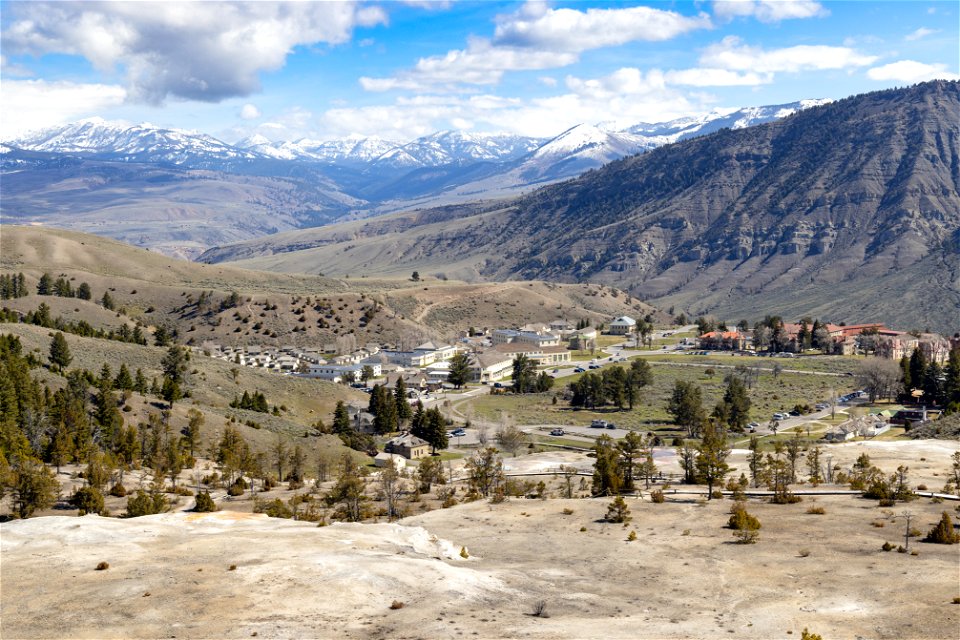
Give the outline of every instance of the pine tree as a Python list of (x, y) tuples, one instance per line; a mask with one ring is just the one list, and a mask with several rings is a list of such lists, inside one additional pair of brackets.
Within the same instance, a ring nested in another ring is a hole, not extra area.
[(401, 376), (398, 380), (394, 393), (394, 397), (396, 408), (396, 415), (398, 424), (401, 425), (409, 421), (412, 416), (412, 410), (407, 399), (407, 392), (405, 384)]
[(938, 524), (932, 529), (928, 533), (924, 540), (926, 542), (942, 544), (955, 544), (960, 542), (960, 536), (954, 532), (953, 522), (948, 512), (944, 511)]
[(82, 282), (78, 287), (76, 291), (76, 298), (84, 300), (91, 300), (92, 296), (91, 288), (88, 283)]
[(145, 395), (149, 392), (147, 380), (145, 376), (140, 368), (137, 368), (135, 376), (133, 389), (138, 393)]
[(133, 390), (134, 386), (134, 381), (130, 374), (129, 370), (127, 367), (126, 363), (122, 363), (117, 375), (114, 380), (114, 386), (119, 389), (124, 390)]
[(115, 309), (115, 305), (112, 297), (109, 292), (110, 291), (105, 291), (100, 301), (101, 305), (106, 309), (111, 311)]
[(470, 379), (471, 375), (470, 369), (469, 356), (465, 353), (458, 353), (450, 360), (450, 372), (448, 376), (448, 382), (452, 384), (458, 389), (462, 388)]
[(727, 441), (727, 432), (725, 427), (716, 420), (708, 420), (704, 427), (695, 463), (698, 477), (708, 485), (708, 499), (712, 499), (714, 486), (722, 483), (723, 479), (731, 470), (726, 460), (731, 451)]
[(38, 295), (52, 295), (53, 281), (52, 276), (48, 273), (44, 273), (38, 281), (37, 290)]
[(342, 401), (338, 401), (335, 409), (332, 427), (333, 433), (338, 435), (342, 434), (346, 434), (352, 431), (349, 415), (346, 406)]
[(950, 352), (948, 362), (946, 369), (946, 379), (944, 387), (944, 392), (946, 408), (946, 413), (956, 413), (960, 412), (960, 345), (956, 345)]
[(49, 357), (51, 364), (55, 365), (59, 371), (63, 371), (68, 367), (72, 360), (72, 356), (70, 352), (69, 346), (63, 334), (57, 331), (51, 342)]

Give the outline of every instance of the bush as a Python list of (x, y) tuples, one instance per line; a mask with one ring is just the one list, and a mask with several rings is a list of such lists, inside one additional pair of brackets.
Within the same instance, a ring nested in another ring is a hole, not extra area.
[(549, 618), (546, 608), (546, 602), (543, 600), (538, 600), (534, 605), (533, 610), (531, 614), (535, 617), (545, 618)]
[(655, 489), (650, 493), (651, 501), (654, 503), (660, 504), (665, 502), (664, 492), (660, 489)]
[(562, 512), (565, 515), (572, 515), (574, 512), (574, 510), (569, 508), (564, 508)]
[(96, 565), (95, 570), (100, 571), (106, 570), (109, 569), (109, 563), (105, 562), (100, 562)]
[(109, 495), (116, 497), (124, 497), (127, 495), (127, 491), (124, 486), (124, 485), (120, 483), (115, 483), (109, 490)]
[(728, 521), (728, 527), (737, 531), (755, 531), (761, 528), (760, 520), (747, 512), (745, 506), (742, 502), (737, 502), (731, 510), (732, 514)]
[(608, 506), (608, 510), (604, 520), (613, 523), (626, 523), (630, 521), (630, 511), (622, 496), (617, 496), (612, 503)]
[(257, 502), (254, 507), (254, 513), (264, 513), (270, 517), (279, 518), (293, 518), (293, 512), (281, 499), (277, 498), (268, 502)]
[(231, 484), (227, 491), (228, 495), (236, 497), (244, 494), (245, 488), (240, 482), (236, 482)]
[(169, 505), (167, 499), (161, 493), (157, 492), (147, 493), (142, 490), (138, 490), (135, 496), (128, 498), (125, 517), (130, 518), (156, 514), (164, 512), (168, 509)]
[(816, 515), (824, 515), (826, 512), (824, 508), (820, 506), (810, 506), (806, 511), (807, 514)]
[(738, 530), (733, 533), (737, 544), (755, 544), (759, 536), (759, 532), (756, 530)]
[(811, 553), (809, 549), (803, 548), (805, 549), (800, 549), (798, 553), (800, 557), (804, 558), (809, 557), (810, 553)]
[(404, 603), (400, 601), (394, 600), (391, 604), (389, 608), (392, 610), (397, 610), (402, 608), (406, 605)]
[(467, 559), (469, 558), (469, 554), (465, 547), (466, 546), (462, 546), (459, 554), (462, 558)]
[(79, 510), (79, 515), (83, 516), (92, 513), (102, 515), (106, 515), (106, 510), (104, 504), (104, 498), (101, 492), (94, 487), (87, 486), (76, 490), (70, 499), (70, 504)]
[(881, 548), (883, 551), (887, 552), (891, 551), (896, 547), (890, 543), (885, 541)]
[(196, 512), (214, 512), (219, 509), (210, 495), (209, 491), (200, 492), (196, 497), (196, 503), (193, 510)]
[(637, 535), (635, 531), (631, 531), (627, 538), (627, 541), (634, 541), (637, 539)]
[(941, 544), (954, 544), (960, 542), (960, 535), (954, 532), (953, 522), (948, 512), (944, 511), (939, 522), (927, 535), (923, 540), (926, 542)]

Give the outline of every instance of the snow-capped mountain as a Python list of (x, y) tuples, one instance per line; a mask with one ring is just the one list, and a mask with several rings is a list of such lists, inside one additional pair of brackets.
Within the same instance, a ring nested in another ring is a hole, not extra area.
[(256, 159), (258, 155), (225, 143), (208, 135), (184, 130), (158, 128), (145, 123), (134, 125), (122, 122), (108, 121), (101, 118), (90, 118), (58, 127), (49, 128), (6, 143), (11, 147), (27, 150), (59, 154), (79, 154), (123, 161), (155, 162), (196, 165), (201, 162), (248, 160)]
[(473, 134), (460, 131), (442, 131), (423, 137), (388, 151), (375, 160), (376, 164), (396, 168), (414, 168), (473, 162), (504, 162), (518, 158), (537, 148), (542, 140), (528, 137), (504, 134)]
[(829, 103), (830, 99), (817, 99), (815, 100), (803, 100), (787, 104), (740, 108), (741, 109), (718, 109), (703, 115), (682, 118), (663, 123), (650, 124), (642, 122), (623, 131), (646, 139), (650, 148), (697, 136), (709, 134), (724, 128), (739, 129), (783, 118), (804, 109)]

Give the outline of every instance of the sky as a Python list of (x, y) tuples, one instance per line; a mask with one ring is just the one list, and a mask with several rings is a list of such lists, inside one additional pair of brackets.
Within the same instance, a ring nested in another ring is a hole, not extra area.
[(711, 110), (786, 103), (808, 98), (835, 98), (939, 78), (960, 80), (960, 1), (836, 2), (809, 0), (761, 0), (674, 2), (499, 2), (493, 1), (289, 2), (46, 2), (33, 0), (0, 3), (0, 139), (11, 139), (30, 131), (92, 117), (200, 131), (232, 143), (257, 133), (273, 141), (375, 136), (399, 142), (447, 129), (551, 137), (579, 123), (606, 123), (621, 127), (705, 113)]

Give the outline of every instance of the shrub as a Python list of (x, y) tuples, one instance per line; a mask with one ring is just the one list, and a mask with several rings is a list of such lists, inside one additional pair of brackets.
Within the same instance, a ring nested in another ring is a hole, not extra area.
[(468, 552), (465, 547), (466, 546), (462, 546), (459, 554), (462, 558), (467, 559), (470, 557)]
[(231, 564), (228, 569), (228, 571), (234, 571), (237, 569), (237, 565), (235, 564)]
[(805, 549), (800, 549), (798, 553), (800, 557), (804, 558), (809, 557), (810, 553), (811, 553), (809, 549), (803, 548)]
[(242, 495), (245, 489), (239, 482), (234, 482), (236, 483), (231, 484), (227, 491), (228, 495), (236, 497)]
[(565, 515), (572, 515), (574, 512), (574, 510), (569, 508), (564, 508), (562, 512)]
[(389, 608), (392, 610), (396, 610), (401, 609), (406, 605), (404, 603), (400, 601), (394, 600), (391, 604)]
[(622, 496), (617, 496), (612, 503), (608, 506), (608, 510), (605, 517), (606, 521), (613, 523), (626, 523), (630, 521), (630, 510)]
[(651, 501), (654, 503), (660, 504), (665, 502), (665, 497), (663, 491), (660, 489), (655, 489), (650, 493)]
[(820, 634), (812, 633), (805, 627), (801, 634), (800, 640), (824, 640)]
[(545, 600), (539, 600), (534, 604), (532, 614), (535, 617), (545, 618), (549, 618), (549, 614), (547, 613)]
[(635, 531), (631, 531), (627, 538), (627, 541), (634, 541), (637, 539), (637, 535)]
[(101, 492), (94, 487), (87, 486), (76, 490), (70, 499), (70, 504), (79, 510), (79, 515), (83, 516), (89, 513), (93, 513), (101, 515), (106, 515), (106, 510), (104, 504), (104, 498)]
[(100, 571), (106, 570), (109, 569), (109, 563), (105, 562), (100, 562), (96, 565), (95, 570)]
[(881, 548), (883, 551), (888, 552), (894, 549), (894, 545), (890, 543), (885, 541)]
[(293, 512), (281, 499), (277, 498), (268, 502), (257, 502), (254, 507), (254, 513), (264, 513), (270, 517), (279, 518), (293, 518)]
[(109, 495), (116, 497), (124, 497), (127, 495), (127, 491), (124, 486), (124, 485), (118, 482), (112, 486), (109, 490)]
[(586, 532), (587, 530), (588, 529), (584, 526), (581, 526), (580, 531), (581, 532)]
[(758, 518), (748, 513), (743, 503), (737, 502), (731, 510), (732, 514), (728, 521), (728, 527), (737, 531), (755, 531), (761, 529), (761, 524)]
[(157, 492), (147, 493), (142, 490), (138, 490), (135, 496), (128, 498), (125, 517), (137, 517), (165, 512), (169, 506), (167, 499), (161, 493)]
[(188, 488), (183, 486), (178, 486), (174, 491), (175, 495), (188, 497), (192, 497), (194, 495), (192, 491)]
[(755, 530), (738, 530), (733, 533), (737, 544), (754, 544), (757, 540), (759, 536), (759, 531)]
[(193, 510), (197, 512), (214, 512), (219, 509), (210, 495), (209, 491), (200, 492), (196, 497), (196, 503)]
[(960, 542), (960, 536), (954, 532), (953, 523), (951, 518), (948, 512), (944, 511), (939, 522), (927, 535), (924, 539), (925, 542), (944, 544), (954, 544)]
[(816, 515), (824, 515), (826, 512), (824, 508), (820, 506), (810, 506), (806, 511), (807, 514)]

